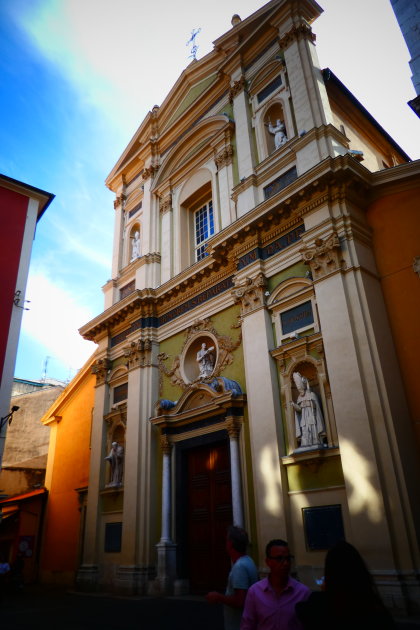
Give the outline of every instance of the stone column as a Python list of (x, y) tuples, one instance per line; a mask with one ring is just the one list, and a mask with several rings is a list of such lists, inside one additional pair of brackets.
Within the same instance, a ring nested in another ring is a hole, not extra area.
[(222, 150), (218, 152), (215, 158), (215, 162), (218, 172), (219, 197), (222, 202), (222, 207), (220, 208), (221, 224), (221, 230), (229, 225), (236, 219), (234, 206), (231, 197), (231, 193), (233, 186), (232, 159), (233, 157), (233, 148), (231, 144), (227, 144)]
[(262, 273), (254, 272), (254, 277), (236, 279), (232, 295), (235, 301), (241, 304), (243, 343), (251, 451), (254, 483), (254, 497), (256, 514), (257, 536), (261, 565), (263, 567), (263, 558), (262, 551), (269, 539), (287, 536), (282, 472), (280, 465), (280, 453), (284, 451), (280, 406), (280, 395), (275, 363), (270, 354), (274, 344), (271, 318), (265, 307), (265, 294), (266, 281)]
[(227, 426), (227, 430), (229, 435), (230, 445), (231, 469), (232, 502), (233, 518), (233, 524), (240, 527), (245, 528), (244, 512), (243, 503), (242, 484), (239, 449), (239, 443), (240, 425), (239, 421), (234, 418), (229, 418), (226, 420)]
[(309, 235), (301, 252), (304, 260), (310, 266), (313, 278), (333, 402), (342, 465), (346, 489), (351, 535), (385, 592), (400, 605), (403, 598), (401, 590), (405, 588), (410, 597), (419, 601), (415, 554), (412, 533), (413, 514), (409, 504), (404, 476), (404, 454), (396, 436), (396, 428), (403, 426), (408, 415), (397, 360), (390, 341), (391, 335), (372, 253), (356, 238), (346, 241), (342, 248), (338, 235), (332, 232), (330, 236), (309, 241)]
[(114, 223), (114, 238), (113, 247), (112, 270), (112, 278), (117, 278), (120, 270), (124, 264), (123, 260), (124, 252), (124, 221), (123, 219), (124, 215), (123, 208), (126, 197), (124, 193), (119, 193), (114, 201), (114, 208), (115, 212)]
[(78, 590), (91, 591), (98, 589), (99, 567), (99, 558), (102, 551), (98, 547), (98, 541), (100, 540), (101, 508), (100, 492), (103, 484), (105, 463), (104, 456), (105, 433), (104, 416), (108, 410), (108, 396), (107, 373), (111, 366), (110, 361), (106, 358), (96, 360), (92, 370), (96, 375), (95, 400), (92, 427), (89, 485), (86, 513), (86, 522), (82, 564), (78, 569), (76, 579)]
[(161, 254), (161, 282), (162, 284), (169, 280), (172, 276), (173, 266), (173, 245), (174, 241), (173, 228), (172, 195), (170, 193), (160, 201), (161, 238), (161, 244), (160, 248)]
[(171, 494), (171, 456), (172, 446), (169, 442), (167, 436), (162, 436), (161, 443), (163, 456), (162, 473), (162, 515), (161, 536), (160, 543), (165, 543), (172, 542), (171, 533), (171, 519), (172, 515)]
[(233, 83), (230, 89), (230, 100), (233, 105), (235, 124), (235, 139), (236, 143), (239, 179), (244, 182), (244, 189), (238, 194), (237, 207), (238, 218), (257, 205), (257, 191), (255, 186), (251, 179), (247, 182), (248, 178), (252, 177), (254, 170), (254, 159), (252, 145), (252, 136), (250, 116), (247, 94), (245, 91), (246, 81), (244, 76), (240, 75)]
[(130, 344), (125, 351), (129, 368), (124, 483), (123, 525), (120, 564), (116, 577), (117, 590), (129, 594), (142, 594), (146, 593), (153, 566), (151, 534), (155, 512), (154, 499), (156, 490), (155, 483), (151, 427), (149, 419), (152, 414), (154, 404), (158, 396), (157, 344), (150, 339), (140, 338)]
[(158, 559), (157, 566), (157, 576), (154, 582), (150, 586), (148, 593), (158, 595), (171, 594), (174, 590), (174, 585), (176, 578), (176, 545), (173, 543), (171, 534), (172, 518), (172, 510), (171, 457), (172, 446), (166, 435), (161, 435), (161, 444), (163, 456), (162, 467), (162, 512), (161, 535), (160, 541), (156, 546)]
[[(333, 125), (333, 118), (327, 94), (314, 43), (315, 37), (308, 23), (293, 16), (289, 16), (285, 23), (281, 25), (280, 45), (283, 50), (298, 135), (302, 135), (322, 126)], [(345, 153), (346, 149), (337, 138), (337, 134), (331, 135), (332, 126), (321, 136), (308, 140), (304, 147), (297, 151), (297, 161), (299, 175), (329, 156), (333, 157)]]

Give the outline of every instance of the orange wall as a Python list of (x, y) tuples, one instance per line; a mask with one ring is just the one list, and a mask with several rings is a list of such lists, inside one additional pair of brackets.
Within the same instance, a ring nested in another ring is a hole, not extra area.
[(418, 378), (418, 358), (420, 351), (420, 334), (419, 330), (420, 310), (420, 278), (413, 270), (413, 258), (420, 255), (420, 186), (419, 188), (390, 195), (374, 202), (368, 210), (368, 220), (373, 230), (374, 249), (397, 352), (405, 385), (409, 407), (420, 450), (420, 402)]
[(88, 486), (89, 470), (91, 418), (94, 399), (95, 376), (88, 371), (77, 386), (54, 412), (61, 419), (52, 430), (56, 430), (56, 440), (43, 543), (43, 551), (41, 563), (41, 581), (46, 582), (52, 581), (66, 583), (72, 583), (79, 561), (80, 508), (76, 489)]

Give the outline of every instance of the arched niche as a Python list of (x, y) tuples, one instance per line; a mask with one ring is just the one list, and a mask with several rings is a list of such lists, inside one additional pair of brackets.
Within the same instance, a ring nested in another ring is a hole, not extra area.
[(264, 135), (267, 148), (267, 152), (270, 156), (276, 149), (275, 142), (275, 134), (270, 131), (270, 124), (272, 128), (277, 128), (280, 124), (284, 125), (284, 134), (287, 139), (289, 137), (287, 127), (285, 120), (285, 114), (282, 102), (279, 100), (275, 100), (266, 110), (263, 117)]
[(129, 227), (128, 243), (127, 246), (128, 246), (127, 257), (128, 263), (133, 262), (141, 256), (141, 227), (139, 222), (136, 222)]
[(204, 332), (200, 334), (190, 339), (190, 340), (186, 345), (181, 356), (180, 368), (182, 377), (186, 383), (191, 383), (200, 378), (200, 365), (198, 359), (198, 353), (201, 351), (204, 343), (209, 351), (210, 360), (213, 366), (213, 370), (207, 375), (210, 377), (217, 363), (218, 355), (218, 347), (217, 338), (209, 332)]

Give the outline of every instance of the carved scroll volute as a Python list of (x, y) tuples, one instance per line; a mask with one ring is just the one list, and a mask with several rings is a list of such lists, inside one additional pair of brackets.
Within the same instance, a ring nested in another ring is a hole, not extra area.
[(246, 315), (265, 306), (265, 292), (267, 284), (265, 276), (261, 273), (254, 278), (247, 278), (242, 282), (238, 282), (234, 280), (235, 286), (231, 293), (235, 303), (240, 303), (242, 316)]
[(96, 375), (96, 386), (102, 385), (106, 382), (106, 378), (109, 370), (111, 369), (112, 365), (111, 361), (106, 358), (98, 359), (94, 364), (91, 369), (92, 373)]
[(304, 246), (300, 251), (304, 262), (310, 267), (314, 280), (319, 279), (337, 270), (345, 268), (345, 262), (342, 255), (339, 239), (335, 232), (325, 239), (317, 238), (312, 246)]

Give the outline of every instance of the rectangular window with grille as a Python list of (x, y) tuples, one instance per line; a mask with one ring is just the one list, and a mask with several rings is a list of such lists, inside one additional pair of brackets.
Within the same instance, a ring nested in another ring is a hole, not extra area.
[(212, 201), (210, 200), (209, 202), (194, 212), (195, 245), (195, 260), (198, 261), (205, 257), (207, 254), (205, 250), (206, 246), (206, 242), (214, 233), (214, 219)]

